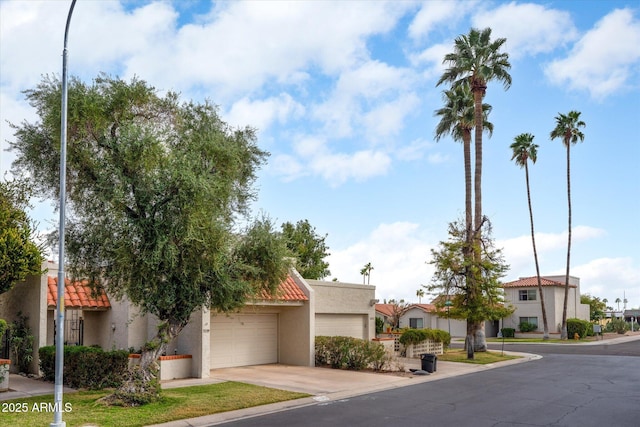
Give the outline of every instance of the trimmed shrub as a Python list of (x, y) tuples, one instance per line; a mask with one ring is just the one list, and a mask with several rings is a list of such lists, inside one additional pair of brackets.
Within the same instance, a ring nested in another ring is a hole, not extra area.
[(403, 332), (399, 339), (400, 343), (406, 346), (410, 345), (414, 345), (429, 339), (435, 342), (442, 342), (445, 347), (450, 346), (451, 338), (449, 332), (438, 329), (432, 329), (426, 328), (424, 329), (408, 329)]
[(592, 324), (588, 321), (575, 318), (567, 319), (567, 335), (569, 339), (573, 339), (576, 333), (581, 338), (588, 336), (593, 331)]
[(336, 369), (340, 369), (361, 370), (370, 367), (378, 370), (382, 369), (386, 361), (386, 355), (384, 347), (382, 344), (361, 339), (350, 337), (337, 336), (333, 337), (323, 336), (318, 336), (315, 340), (315, 361), (316, 365), (328, 365)]
[(513, 328), (502, 328), (501, 331), (503, 337), (506, 338), (514, 338), (515, 336), (515, 329)]
[(519, 330), (522, 332), (531, 332), (536, 330), (537, 329), (537, 325), (533, 323), (525, 322), (521, 322), (519, 325)]
[(608, 322), (605, 328), (606, 332), (616, 332), (619, 334), (623, 334), (630, 329), (630, 324), (626, 322), (623, 319), (615, 318)]
[[(114, 387), (118, 387), (122, 382), (128, 367), (128, 352), (123, 350), (106, 352), (97, 347), (71, 346), (64, 346), (64, 364), (63, 381), (65, 385), (75, 388), (100, 389)], [(55, 380), (55, 346), (48, 346), (39, 348), (40, 366), (45, 380), (51, 381)]]

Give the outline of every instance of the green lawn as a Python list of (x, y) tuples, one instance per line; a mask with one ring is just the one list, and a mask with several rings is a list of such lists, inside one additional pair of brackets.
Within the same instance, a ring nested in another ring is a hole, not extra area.
[[(81, 426), (126, 426), (131, 427), (162, 423), (176, 420), (201, 416), (301, 398), (309, 396), (308, 394), (285, 391), (236, 382), (225, 382), (214, 384), (163, 390), (163, 399), (159, 402), (133, 408), (106, 406), (98, 400), (109, 393), (105, 391), (84, 391), (64, 395), (64, 404), (70, 410), (63, 412), (63, 419), (68, 427)], [(54, 413), (47, 411), (47, 404), (53, 405), (53, 395), (46, 395), (0, 402), (2, 413), (0, 417), (2, 425), (18, 427), (45, 426), (53, 421)], [(42, 404), (42, 412), (38, 411)], [(27, 411), (15, 412), (20, 409)]]
[(474, 352), (474, 359), (467, 359), (467, 354), (465, 349), (449, 349), (442, 355), (438, 355), (438, 360), (444, 361), (469, 363), (478, 364), (487, 364), (520, 358), (520, 356), (502, 355), (501, 352), (492, 351), (484, 352)]

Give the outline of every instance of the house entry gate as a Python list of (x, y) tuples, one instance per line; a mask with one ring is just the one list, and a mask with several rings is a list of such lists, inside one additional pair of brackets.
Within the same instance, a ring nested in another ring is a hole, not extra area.
[[(83, 345), (84, 323), (81, 310), (65, 310), (64, 345)], [(55, 337), (57, 333), (57, 329), (56, 320), (54, 320), (54, 343), (55, 341)]]

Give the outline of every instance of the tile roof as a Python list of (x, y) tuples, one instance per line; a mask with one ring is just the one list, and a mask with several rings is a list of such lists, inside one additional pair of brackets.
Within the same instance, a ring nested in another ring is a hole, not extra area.
[(393, 316), (394, 311), (393, 306), (394, 308), (394, 304), (375, 304), (375, 311), (385, 316), (389, 317)]
[(414, 307), (421, 309), (426, 312), (428, 313), (437, 311), (435, 305), (431, 304), (413, 304), (409, 307), (411, 308), (415, 308)]
[[(105, 310), (111, 307), (109, 300), (104, 290), (100, 290), (97, 295), (92, 291), (87, 282), (72, 282), (65, 278), (65, 292), (64, 296), (65, 308), (82, 309), (88, 309)], [(47, 299), (47, 303), (48, 307), (56, 307), (57, 303), (57, 277), (48, 276)]]
[(286, 279), (279, 285), (274, 296), (266, 291), (262, 291), (259, 295), (259, 299), (271, 301), (307, 301), (309, 297), (307, 297), (291, 275), (288, 275)]
[[(503, 288), (529, 287), (538, 287), (537, 276), (533, 276), (529, 277), (520, 278), (516, 281), (508, 282), (503, 284)], [(541, 286), (565, 286), (564, 283), (553, 280), (548, 279), (544, 277), (541, 277)], [(577, 286), (569, 283), (569, 287), (575, 288)]]

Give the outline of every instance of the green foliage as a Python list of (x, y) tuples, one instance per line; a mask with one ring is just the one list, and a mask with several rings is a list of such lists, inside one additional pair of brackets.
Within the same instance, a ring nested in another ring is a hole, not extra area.
[(128, 377), (125, 383), (125, 390), (121, 387), (105, 399), (110, 405), (133, 407), (144, 405), (161, 400), (161, 385), (157, 378), (157, 374), (150, 378), (146, 372), (138, 366), (134, 366), (132, 369), (128, 370)]
[(370, 367), (377, 370), (381, 370), (387, 360), (387, 356), (383, 344), (351, 337), (335, 336), (317, 336), (315, 340), (315, 362), (317, 366), (322, 365), (329, 365), (335, 369), (340, 369), (361, 370)]
[(318, 235), (314, 226), (313, 228), (307, 219), (296, 222), (295, 226), (289, 222), (283, 223), (281, 227), (283, 235), (287, 241), (287, 247), (297, 259), (295, 267), (303, 278), (320, 280), (330, 275), (329, 264), (323, 260), (330, 255), (329, 249), (325, 243), (326, 235), (322, 236)]
[(448, 347), (451, 341), (451, 338), (448, 332), (442, 330), (425, 328), (426, 329), (408, 329), (403, 332), (398, 341), (405, 346), (418, 344), (429, 339), (435, 342), (442, 342), (445, 347)]
[(588, 304), (590, 307), (590, 320), (594, 321), (603, 318), (606, 310), (606, 302), (601, 301), (599, 297), (592, 297), (590, 294), (586, 293), (580, 296), (580, 302), (583, 304)]
[(14, 358), (15, 366), (17, 366), (19, 372), (29, 373), (30, 369), (30, 365), (33, 360), (33, 347), (34, 337), (28, 324), (28, 317), (20, 312), (18, 312), (16, 320), (10, 325), (10, 345), (11, 353)]
[(515, 336), (515, 329), (513, 328), (502, 328), (501, 330), (503, 338), (514, 338)]
[(42, 247), (34, 242), (34, 232), (36, 225), (28, 217), (25, 211), (29, 206), (29, 200), (31, 192), (25, 181), (0, 181), (0, 294), (9, 290), (18, 282), (22, 281), (29, 275), (38, 275), (42, 273), (41, 269), (42, 257), (41, 251)]
[[(71, 346), (64, 346), (64, 367), (63, 376), (64, 384), (70, 387), (76, 388), (99, 389), (117, 387), (121, 384), (128, 367), (128, 351), (118, 350), (106, 352), (99, 347)], [(53, 381), (55, 377), (55, 346), (47, 346), (39, 348), (40, 368), (46, 381)]]
[[(430, 292), (438, 294), (451, 295), (452, 306), (449, 311), (450, 318), (465, 319), (470, 322), (481, 322), (487, 320), (496, 320), (506, 317), (513, 312), (512, 308), (504, 306), (504, 293), (500, 280), (508, 270), (508, 266), (504, 261), (501, 249), (496, 249), (491, 234), (490, 222), (486, 220), (483, 226), (481, 240), (472, 244), (472, 251), (479, 251), (479, 259), (464, 254), (469, 253), (469, 244), (467, 240), (467, 234), (463, 222), (457, 221), (449, 224), (449, 239), (440, 243), (438, 249), (431, 250), (432, 258), (429, 263), (435, 266), (435, 272), (431, 284), (424, 287)], [(436, 307), (443, 308), (445, 300), (443, 297)], [(475, 280), (467, 280), (471, 271)]]
[(615, 332), (619, 334), (623, 334), (629, 330), (630, 328), (629, 324), (622, 319), (615, 318), (608, 322), (605, 328), (606, 332)]
[(538, 326), (536, 324), (527, 322), (522, 322), (518, 325), (518, 329), (522, 332), (531, 332), (537, 330)]
[[(103, 286), (116, 298), (126, 298), (146, 313), (156, 315), (167, 328), (157, 333), (160, 347), (184, 328), (193, 312), (204, 307), (220, 311), (236, 310), (249, 298), (264, 290), (272, 292), (286, 276), (288, 264), (282, 258), (287, 253), (285, 242), (267, 219), (252, 221), (248, 218), (248, 208), (255, 195), (253, 187), (257, 171), (269, 154), (257, 147), (255, 130), (251, 128), (233, 128), (221, 120), (216, 107), (208, 103), (179, 103), (177, 94), (170, 92), (161, 97), (154, 88), (135, 78), (129, 82), (101, 75), (89, 85), (72, 78), (69, 84), (69, 104), (67, 160), (67, 207), (73, 214), (68, 217), (66, 243), (69, 271), (76, 278), (88, 280), (93, 287)], [(60, 123), (60, 81), (46, 76), (36, 88), (25, 92), (28, 100), (38, 113), (39, 122), (14, 125), (16, 140), (9, 144), (18, 157), (13, 165), (14, 172), (31, 175), (31, 184), (41, 196), (57, 197)], [(243, 233), (239, 232), (237, 223), (251, 223)]]
[(5, 320), (4, 319), (0, 319), (0, 338), (2, 338), (5, 332), (9, 327), (9, 326)]
[(375, 321), (376, 334), (380, 334), (383, 333), (384, 329), (384, 320), (381, 318), (376, 316)]
[(575, 318), (571, 319), (567, 319), (567, 334), (569, 339), (574, 339), (576, 332), (580, 338), (584, 338), (587, 336), (593, 335), (593, 329), (592, 324), (588, 321), (580, 319)]

